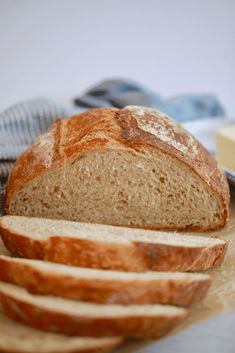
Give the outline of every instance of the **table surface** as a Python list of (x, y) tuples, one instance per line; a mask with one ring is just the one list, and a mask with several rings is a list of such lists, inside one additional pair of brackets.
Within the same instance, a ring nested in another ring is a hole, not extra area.
[(119, 348), (113, 353), (207, 353), (235, 353), (235, 311), (229, 313), (220, 315), (203, 322), (197, 324), (179, 333), (158, 341), (144, 343), (130, 342)]

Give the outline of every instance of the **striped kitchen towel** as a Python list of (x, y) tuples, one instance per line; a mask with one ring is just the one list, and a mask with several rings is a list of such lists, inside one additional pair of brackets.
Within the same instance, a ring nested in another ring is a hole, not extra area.
[(74, 99), (74, 103), (66, 103), (57, 102), (47, 98), (41, 98), (19, 103), (0, 113), (0, 215), (3, 215), (3, 200), (6, 180), (15, 160), (35, 139), (40, 134), (44, 132), (55, 119), (65, 117), (82, 111), (90, 108), (114, 106), (120, 108), (126, 105), (142, 105), (156, 108), (171, 116), (180, 122), (200, 120), (210, 116), (218, 122), (219, 117), (224, 116), (224, 110), (216, 98), (210, 95), (188, 95), (180, 96), (168, 99), (164, 99), (159, 95), (144, 88), (140, 85), (128, 80), (113, 79), (104, 81), (93, 87), (84, 94)]

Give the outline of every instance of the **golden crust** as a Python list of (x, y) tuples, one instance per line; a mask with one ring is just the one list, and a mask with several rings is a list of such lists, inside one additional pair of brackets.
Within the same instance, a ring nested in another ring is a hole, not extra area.
[(212, 267), (216, 267), (221, 265), (224, 259), (227, 249), (228, 243), (225, 242), (208, 247), (195, 247), (191, 248), (187, 246), (178, 246), (162, 244), (141, 242), (115, 243), (89, 239), (79, 239), (60, 236), (53, 236), (44, 240), (35, 240), (13, 232), (0, 224), (0, 233), (3, 241), (6, 247), (13, 255), (28, 258), (50, 261), (74, 266), (117, 270), (122, 271), (126, 271), (141, 272), (149, 270), (160, 271), (196, 271), (205, 270)]
[(188, 306), (196, 303), (203, 299), (210, 285), (211, 281), (209, 276), (199, 280), (183, 278), (181, 280), (167, 279), (143, 281), (136, 279), (125, 281), (115, 278), (104, 279), (97, 276), (96, 279), (88, 277), (83, 277), (79, 278), (67, 273), (56, 272), (56, 265), (51, 272), (44, 271), (38, 267), (28, 263), (23, 263), (10, 258), (0, 258), (0, 280), (6, 282), (18, 285), (25, 288), (32, 293), (52, 295), (78, 300), (98, 303), (103, 304), (107, 303), (112, 304), (141, 304), (160, 303), (177, 305), (182, 306)]
[(6, 213), (11, 214), (10, 204), (14, 194), (30, 180), (38, 176), (62, 165), (70, 159), (74, 159), (87, 152), (100, 149), (143, 149), (153, 148), (158, 149), (170, 155), (184, 163), (205, 182), (221, 201), (221, 222), (206, 228), (200, 227), (187, 227), (188, 230), (212, 230), (221, 228), (227, 223), (229, 212), (229, 191), (227, 181), (222, 171), (218, 168), (217, 163), (202, 145), (196, 139), (177, 124), (159, 112), (152, 109), (137, 107), (127, 107), (119, 110), (115, 108), (99, 109), (94, 109), (76, 116), (55, 122), (46, 133), (39, 137), (33, 145), (19, 158), (14, 167), (9, 178), (5, 203)]

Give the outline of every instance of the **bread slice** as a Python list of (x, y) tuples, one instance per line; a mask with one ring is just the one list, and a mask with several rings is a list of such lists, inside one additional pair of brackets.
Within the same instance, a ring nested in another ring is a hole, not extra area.
[(227, 241), (213, 238), (144, 230), (104, 225), (88, 224), (68, 221), (31, 218), (16, 216), (5, 216), (0, 219), (0, 231), (4, 244), (11, 253), (17, 256), (45, 260), (83, 267), (139, 272), (148, 270), (171, 271), (190, 271), (202, 270), (218, 266), (222, 263), (227, 249)]
[(67, 119), (59, 120), (28, 149), (16, 163), (9, 178), (5, 205), (7, 213), (16, 215), (40, 217), (125, 226), (131, 226), (152, 229), (164, 229), (183, 230), (187, 229), (202, 230), (217, 229), (223, 227), (228, 220), (229, 192), (227, 181), (224, 175), (213, 158), (198, 141), (178, 124), (160, 112), (149, 108), (130, 106), (123, 109), (95, 109)]
[(122, 342), (121, 338), (111, 338), (74, 337), (39, 331), (12, 320), (0, 311), (0, 352), (5, 353), (79, 353), (103, 353), (109, 351)]
[(24, 289), (11, 284), (0, 282), (0, 301), (4, 312), (12, 318), (21, 321), (34, 327), (42, 330), (72, 335), (89, 336), (94, 336), (98, 337), (105, 336), (116, 336), (146, 338), (158, 338), (164, 336), (174, 328), (188, 316), (188, 310), (179, 307), (166, 305), (154, 304), (149, 305), (145, 304), (141, 305), (94, 304), (69, 300), (56, 297), (33, 295), (29, 293)]
[(151, 272), (139, 273), (102, 270), (74, 267), (37, 260), (20, 259), (4, 256), (0, 256), (0, 280), (6, 282), (18, 285), (25, 288), (32, 293), (53, 295), (78, 300), (99, 303), (125, 304), (163, 303), (187, 306), (200, 301), (205, 295), (210, 285), (211, 281), (210, 276), (205, 274), (172, 272)]

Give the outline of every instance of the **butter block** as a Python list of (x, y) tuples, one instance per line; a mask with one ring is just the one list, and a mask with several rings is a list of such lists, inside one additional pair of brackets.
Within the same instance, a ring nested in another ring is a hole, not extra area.
[(216, 136), (216, 158), (220, 165), (234, 172), (235, 172), (235, 124), (228, 126), (218, 130)]

